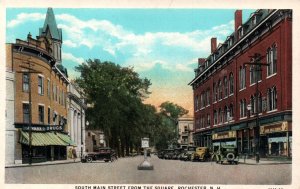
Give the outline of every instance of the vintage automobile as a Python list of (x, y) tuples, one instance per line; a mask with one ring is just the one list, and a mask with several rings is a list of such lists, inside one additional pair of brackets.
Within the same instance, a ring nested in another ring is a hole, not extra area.
[(172, 159), (172, 158), (174, 154), (174, 150), (172, 149), (167, 149), (166, 151), (165, 149), (164, 158), (165, 159)]
[(210, 159), (211, 155), (209, 151), (209, 148), (205, 147), (197, 147), (195, 152), (193, 153), (192, 153), (191, 157), (191, 161), (208, 161)]
[(239, 158), (237, 150), (237, 148), (233, 146), (221, 146), (219, 150), (220, 151), (215, 152), (213, 155), (212, 159), (216, 159), (216, 163), (221, 163), (221, 164), (225, 163), (234, 164), (238, 164)]
[(177, 148), (173, 150), (175, 151), (174, 152), (172, 158), (172, 159), (176, 160), (179, 159), (179, 153), (180, 155), (183, 151), (183, 149), (181, 148)]
[(185, 153), (180, 157), (180, 160), (186, 161), (190, 161), (191, 160), (191, 156), (196, 150), (196, 146), (188, 146)]
[(101, 161), (109, 162), (109, 161), (113, 162), (113, 161), (117, 160), (117, 156), (114, 150), (108, 147), (104, 147), (106, 148), (99, 148), (94, 152), (90, 152), (86, 154), (83, 160), (83, 162), (87, 162), (90, 163), (94, 161), (100, 160)]

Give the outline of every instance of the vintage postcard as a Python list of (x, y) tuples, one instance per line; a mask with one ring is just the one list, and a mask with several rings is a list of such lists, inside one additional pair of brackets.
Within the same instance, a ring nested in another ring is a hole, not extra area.
[(41, 2), (16, 0), (8, 2), (4, 1), (1, 15), (5, 18), (2, 26), (2, 59), (3, 105), (1, 110), (3, 127), (3, 188), (36, 188), (42, 185), (51, 188), (96, 189), (217, 189), (238, 188), (299, 189), (298, 153), (297, 106), (297, 63), (299, 59), (297, 43), (299, 14), (296, 1), (284, 5), (267, 3), (259, 4), (245, 4), (235, 1), (230, 5), (216, 1), (209, 3), (194, 1), (184, 4), (177, 1), (155, 2), (98, 2), (89, 0), (85, 2), (65, 1)]

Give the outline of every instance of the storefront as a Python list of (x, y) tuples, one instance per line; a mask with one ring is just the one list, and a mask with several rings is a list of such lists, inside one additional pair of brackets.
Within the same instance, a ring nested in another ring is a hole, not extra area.
[(221, 146), (235, 146), (236, 148), (237, 144), (236, 136), (237, 132), (235, 131), (227, 131), (225, 132), (215, 133), (212, 135), (213, 147), (213, 151), (215, 151), (219, 150)]
[[(74, 143), (69, 136), (64, 133), (56, 131), (32, 131), (31, 141), (32, 151), (32, 162), (35, 163), (49, 161), (59, 160), (63, 160), (67, 159), (67, 146), (71, 146), (75, 144)], [(20, 134), (19, 142), (21, 143), (22, 149), (22, 163), (28, 163), (29, 161), (29, 132), (27, 131), (20, 130), (19, 134)]]
[(266, 150), (267, 156), (284, 156), (291, 157), (292, 155), (292, 122), (282, 121), (284, 122), (277, 122), (269, 124), (262, 125), (260, 128), (261, 141), (264, 142)]

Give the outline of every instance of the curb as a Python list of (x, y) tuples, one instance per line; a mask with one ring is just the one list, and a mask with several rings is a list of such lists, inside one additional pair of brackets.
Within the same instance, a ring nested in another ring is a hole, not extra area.
[(42, 166), (56, 165), (61, 164), (66, 164), (77, 163), (81, 163), (81, 161), (70, 161), (66, 162), (61, 162), (45, 163), (36, 163), (31, 165), (27, 164), (11, 165), (5, 165), (5, 168), (12, 168), (27, 167)]

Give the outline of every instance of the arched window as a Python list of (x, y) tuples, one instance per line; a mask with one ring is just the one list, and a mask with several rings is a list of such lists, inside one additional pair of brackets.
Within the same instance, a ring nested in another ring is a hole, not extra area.
[(233, 73), (230, 73), (229, 80), (229, 93), (230, 95), (234, 93), (234, 80)]
[(227, 106), (225, 105), (223, 114), (224, 118), (224, 123), (228, 122), (229, 112)]
[(230, 104), (229, 111), (229, 120), (228, 121), (234, 120), (233, 119), (234, 115), (234, 111), (233, 104)]
[(224, 97), (227, 97), (228, 95), (228, 83), (226, 75), (224, 78)]
[(214, 95), (213, 93), (214, 101), (215, 102), (218, 100), (217, 97), (218, 99), (217, 86), (215, 82), (213, 85), (213, 91)]
[(215, 113), (213, 114), (214, 120), (214, 125), (217, 125), (218, 121), (218, 115), (217, 110), (212, 111)]
[(255, 99), (253, 95), (251, 95), (250, 100), (251, 109), (250, 112), (251, 115), (254, 115), (255, 111)]
[(206, 92), (206, 96), (207, 100), (205, 101), (207, 101), (207, 105), (210, 105), (210, 89), (208, 88)]
[(222, 124), (223, 122), (223, 115), (222, 110), (223, 109), (219, 108), (219, 114), (218, 112), (219, 118), (219, 124)]
[(223, 92), (222, 87), (222, 82), (220, 79), (218, 82), (218, 100), (222, 100), (222, 96)]
[(269, 76), (276, 73), (277, 71), (277, 45), (275, 44), (270, 48), (268, 48), (267, 53), (267, 62), (269, 65), (267, 69), (267, 76)]
[(199, 103), (198, 98), (199, 98), (198, 95), (196, 95), (195, 100), (195, 111), (199, 110), (198, 109), (199, 104), (198, 101)]
[(244, 89), (246, 86), (246, 70), (245, 66), (241, 66), (240, 68), (239, 75), (239, 85), (240, 89)]
[(277, 91), (275, 86), (270, 89), (268, 89), (268, 111), (274, 110), (277, 109)]
[(207, 126), (210, 126), (211, 122), (210, 124), (210, 114), (207, 114)]
[(246, 99), (242, 99), (240, 102), (240, 118), (246, 117), (247, 115), (247, 110)]

